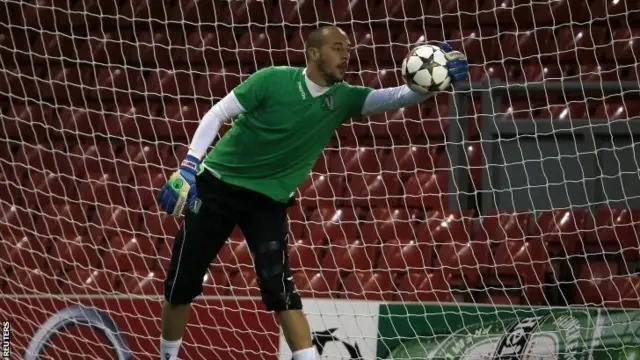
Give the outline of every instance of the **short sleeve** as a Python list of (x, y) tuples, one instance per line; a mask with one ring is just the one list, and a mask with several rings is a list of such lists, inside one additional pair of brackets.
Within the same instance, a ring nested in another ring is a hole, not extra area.
[(369, 87), (361, 86), (349, 85), (347, 89), (348, 104), (350, 105), (349, 113), (348, 116), (351, 117), (358, 116), (360, 115), (366, 99), (368, 96), (374, 89)]
[(240, 104), (241, 104), (245, 111), (250, 111), (258, 107), (263, 102), (268, 91), (269, 78), (274, 71), (274, 67), (269, 67), (258, 70), (250, 76), (236, 87), (233, 91)]

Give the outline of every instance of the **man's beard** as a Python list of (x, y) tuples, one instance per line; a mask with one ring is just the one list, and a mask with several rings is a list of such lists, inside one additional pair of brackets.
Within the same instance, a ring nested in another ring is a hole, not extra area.
[(325, 80), (329, 86), (342, 81), (342, 80), (338, 78), (327, 70), (326, 67), (326, 63), (324, 60), (322, 56), (320, 56), (318, 60), (318, 66)]

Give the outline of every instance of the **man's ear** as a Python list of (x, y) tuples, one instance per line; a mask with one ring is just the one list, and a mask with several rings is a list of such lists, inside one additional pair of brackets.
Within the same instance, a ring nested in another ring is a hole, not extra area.
[(314, 60), (317, 60), (319, 57), (319, 50), (315, 48), (310, 48), (309, 51), (309, 57)]

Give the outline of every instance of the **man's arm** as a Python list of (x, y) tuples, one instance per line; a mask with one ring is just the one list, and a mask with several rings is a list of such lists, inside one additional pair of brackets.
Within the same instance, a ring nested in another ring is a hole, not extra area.
[(365, 100), (361, 111), (361, 115), (368, 116), (384, 112), (418, 104), (424, 101), (433, 95), (433, 94), (422, 95), (413, 91), (406, 85), (396, 87), (372, 90)]
[(203, 117), (199, 125), (194, 134), (193, 139), (190, 145), (188, 154), (196, 157), (202, 159), (218, 132), (220, 128), (228, 119), (233, 118), (246, 110), (243, 107), (240, 103), (234, 92), (230, 92), (210, 109)]

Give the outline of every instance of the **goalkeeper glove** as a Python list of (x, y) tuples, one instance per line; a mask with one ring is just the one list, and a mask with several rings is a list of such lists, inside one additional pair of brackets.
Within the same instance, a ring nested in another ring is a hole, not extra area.
[(468, 61), (466, 57), (463, 53), (454, 50), (448, 43), (442, 42), (439, 46), (445, 53), (447, 61), (447, 65), (449, 76), (452, 82), (453, 83), (466, 80), (468, 79), (469, 65)]
[(196, 185), (196, 179), (200, 166), (201, 161), (192, 155), (188, 155), (182, 162), (178, 170), (172, 174), (165, 185), (161, 189), (157, 199), (162, 210), (175, 217), (180, 217), (183, 213), (186, 207), (194, 213), (198, 212), (201, 205), (201, 201), (198, 197)]

